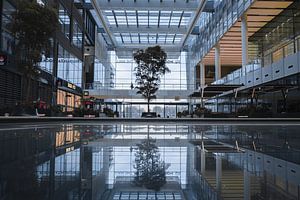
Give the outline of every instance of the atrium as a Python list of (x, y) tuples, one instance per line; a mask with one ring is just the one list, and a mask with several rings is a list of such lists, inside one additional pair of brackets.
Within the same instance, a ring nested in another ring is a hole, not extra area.
[[(298, 117), (300, 112), (299, 99), (299, 1), (287, 1), (235, 0), (230, 1), (196, 0), (177, 1), (169, 0), (125, 0), (94, 0), (86, 1), (82, 0), (55, 2), (38, 0), (39, 5), (52, 6), (56, 4), (59, 23), (51, 47), (49, 55), (43, 54), (38, 64), (39, 76), (30, 80), (29, 89), (23, 87), (27, 78), (17, 65), (18, 59), (14, 53), (17, 46), (9, 25), (13, 22), (13, 13), (18, 7), (15, 1), (3, 0), (2, 4), (1, 69), (0, 67), (1, 81), (0, 110), (2, 115), (23, 115), (38, 107), (38, 112), (50, 116), (57, 116), (91, 114), (97, 116), (116, 116), (124, 118), (139, 118), (147, 109), (147, 100), (137, 93), (136, 70), (137, 64), (132, 55), (137, 51), (159, 45), (167, 54), (166, 66), (171, 70), (160, 78), (159, 89), (156, 93), (156, 99), (150, 100), (150, 110), (163, 118), (196, 117), (236, 117), (240, 116), (259, 117)], [(16, 109), (17, 106), (27, 109)]]
[(0, 178), (0, 200), (36, 199), (57, 200), (73, 199), (92, 200), (258, 200), (300, 200), (300, 140), (298, 133), (300, 122), (300, 0), (0, 0)]

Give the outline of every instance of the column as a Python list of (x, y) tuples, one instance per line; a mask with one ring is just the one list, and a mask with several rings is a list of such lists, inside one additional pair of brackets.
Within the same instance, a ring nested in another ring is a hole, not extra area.
[(220, 53), (220, 45), (218, 42), (215, 46), (215, 81), (220, 79), (221, 77), (221, 68)]
[(218, 153), (216, 153), (216, 158), (215, 156), (216, 160), (216, 189), (219, 194), (221, 194), (222, 188), (222, 158), (220, 154)]
[(247, 15), (248, 14), (244, 13), (241, 19), (241, 31), (242, 47), (242, 67), (244, 72), (245, 72), (245, 68), (248, 63), (248, 28), (247, 19)]
[(205, 84), (205, 65), (202, 61), (200, 64), (200, 85), (202, 88)]
[(250, 175), (247, 169), (247, 167), (245, 167), (244, 170), (244, 181), (243, 179), (244, 185), (244, 200), (249, 200), (251, 199), (250, 192), (251, 191), (250, 188)]
[(205, 164), (206, 166), (205, 160), (206, 154), (205, 156), (205, 151), (202, 147), (201, 150), (201, 174), (204, 174), (205, 172)]

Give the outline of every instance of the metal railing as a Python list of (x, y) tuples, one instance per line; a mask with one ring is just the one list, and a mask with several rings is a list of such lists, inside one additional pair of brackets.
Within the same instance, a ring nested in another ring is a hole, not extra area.
[[(135, 90), (135, 84), (131, 85), (131, 83), (120, 83), (108, 84), (90, 83), (86, 83), (84, 89), (87, 90)], [(195, 84), (188, 84), (180, 83), (178, 84), (161, 84), (159, 88), (161, 90), (175, 90), (184, 91), (191, 90), (195, 90), (196, 88)]]

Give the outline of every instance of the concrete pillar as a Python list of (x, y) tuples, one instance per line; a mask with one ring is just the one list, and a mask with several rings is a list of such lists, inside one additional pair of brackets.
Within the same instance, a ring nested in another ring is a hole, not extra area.
[(206, 155), (205, 154), (205, 150), (201, 148), (201, 174), (204, 174), (205, 172), (205, 165), (206, 167), (205, 159)]
[(244, 184), (244, 200), (249, 200), (251, 199), (251, 195), (249, 194), (251, 194), (250, 185), (251, 187), (250, 179), (250, 175), (247, 169), (247, 167), (244, 167), (244, 182), (243, 180)]
[(222, 158), (220, 154), (218, 153), (216, 153), (216, 189), (219, 194), (221, 194), (222, 190)]
[(221, 77), (221, 67), (220, 52), (220, 45), (218, 42), (215, 46), (215, 81), (220, 79)]
[(244, 13), (241, 19), (241, 28), (242, 50), (242, 64), (243, 72), (245, 75), (245, 70), (246, 66), (248, 63), (248, 28), (247, 19), (247, 15), (248, 14)]
[(205, 65), (202, 61), (200, 64), (200, 85), (201, 87), (205, 85)]

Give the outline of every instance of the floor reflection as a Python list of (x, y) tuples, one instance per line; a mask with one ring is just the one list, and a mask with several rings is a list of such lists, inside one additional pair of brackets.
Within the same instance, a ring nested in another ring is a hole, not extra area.
[[(164, 125), (138, 124), (123, 124), (119, 125), (97, 124), (82, 125), (76, 124), (66, 124), (61, 126), (27, 128), (21, 129), (0, 130), (0, 200), (16, 199), (84, 199), (88, 200), (111, 199), (225, 199), (300, 199), (300, 181), (300, 137), (297, 133), (299, 126), (268, 126), (206, 125), (180, 125), (168, 124)], [(160, 154), (160, 159), (169, 166), (166, 170), (166, 184), (158, 191), (138, 187), (132, 183), (136, 172), (135, 164), (137, 144), (148, 138), (154, 138)]]

